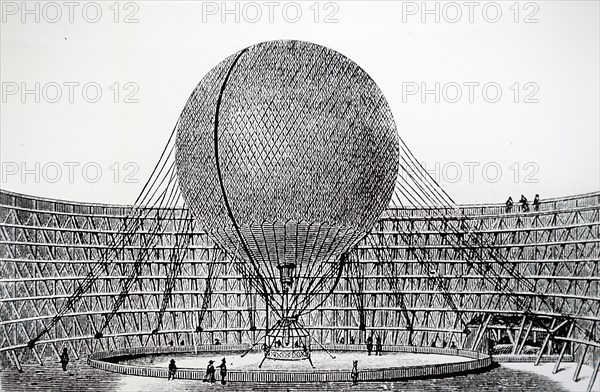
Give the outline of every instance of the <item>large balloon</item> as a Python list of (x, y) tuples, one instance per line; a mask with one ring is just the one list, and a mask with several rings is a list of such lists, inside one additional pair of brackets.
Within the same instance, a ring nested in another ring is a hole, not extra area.
[(259, 292), (269, 298), (274, 309), (283, 318), (296, 316), (318, 303), (314, 297), (331, 289), (343, 261), (342, 255), (363, 238), (389, 203), (398, 171), (398, 139), (392, 113), (381, 91), (367, 73), (346, 57), (328, 48), (311, 43), (298, 41), (270, 41), (248, 47), (223, 60), (202, 79), (188, 100), (178, 123), (176, 146), (176, 165), (182, 193), (198, 225), (209, 233), (216, 243), (243, 261), (241, 270), (253, 283)]

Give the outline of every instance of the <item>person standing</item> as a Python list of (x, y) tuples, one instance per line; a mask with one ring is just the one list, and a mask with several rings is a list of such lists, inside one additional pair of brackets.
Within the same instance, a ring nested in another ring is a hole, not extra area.
[(382, 356), (382, 342), (381, 337), (378, 336), (376, 339), (376, 355)]
[(174, 359), (171, 359), (169, 364), (168, 367), (168, 380), (169, 380), (173, 379), (174, 381), (176, 370), (177, 372), (177, 367)]
[(357, 367), (358, 362), (359, 361), (355, 360), (353, 361), (353, 365), (351, 373), (351, 378), (353, 382), (353, 385), (357, 385), (358, 383), (358, 375), (359, 373)]
[(67, 352), (67, 348), (65, 346), (60, 356), (60, 362), (62, 366), (63, 371), (66, 371), (67, 369), (67, 365), (69, 362), (69, 356)]
[(366, 346), (368, 353), (369, 357), (371, 355), (373, 348), (373, 340), (372, 336), (369, 336), (366, 341)]
[(227, 374), (226, 359), (227, 358), (223, 358), (221, 363), (218, 367), (220, 368), (221, 382), (222, 386), (226, 384), (226, 380), (225, 379)]
[(209, 383), (214, 384), (215, 380), (215, 369), (213, 365), (214, 361), (210, 359), (206, 370), (206, 374), (203, 381), (207, 382), (211, 382)]
[(527, 198), (523, 195), (522, 194), (520, 200), (522, 212), (529, 212), (529, 204)]
[(513, 203), (512, 197), (509, 196), (509, 197), (505, 204), (506, 204), (506, 212), (509, 213), (512, 211)]
[(540, 202), (539, 195), (540, 194), (536, 194), (534, 199), (533, 202), (534, 209), (535, 211), (539, 211)]

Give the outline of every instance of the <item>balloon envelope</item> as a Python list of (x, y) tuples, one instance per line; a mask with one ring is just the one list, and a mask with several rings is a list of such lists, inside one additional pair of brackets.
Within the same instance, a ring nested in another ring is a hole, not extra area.
[(294, 264), (291, 312), (301, 312), (309, 303), (300, 299), (323, 291), (328, 277), (337, 274), (340, 256), (363, 238), (386, 207), (393, 191), (398, 168), (398, 139), (392, 113), (381, 91), (367, 73), (346, 57), (323, 46), (301, 41), (269, 41), (249, 47), (228, 57), (209, 72), (200, 82), (190, 97), (180, 117), (176, 143), (176, 166), (181, 189), (185, 200), (199, 226), (208, 232), (217, 243), (246, 262), (244, 273), (261, 282), (257, 289), (274, 297), (280, 293), (281, 265)]

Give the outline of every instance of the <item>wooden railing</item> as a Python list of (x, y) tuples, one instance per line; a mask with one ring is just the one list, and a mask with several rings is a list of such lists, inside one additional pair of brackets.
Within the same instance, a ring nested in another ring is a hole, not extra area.
[[(374, 380), (390, 380), (429, 377), (436, 377), (460, 373), (466, 373), (490, 367), (493, 359), (488, 355), (473, 351), (456, 349), (408, 346), (383, 346), (383, 352), (397, 352), (448, 355), (465, 357), (465, 361), (448, 363), (360, 370), (358, 379), (363, 381)], [(88, 357), (88, 364), (95, 368), (123, 374), (149, 377), (168, 378), (168, 369), (164, 367), (148, 367), (133, 365), (127, 365), (111, 361), (109, 359), (161, 354), (189, 354), (195, 352), (194, 347), (184, 346), (173, 347), (145, 347), (117, 350), (110, 352), (99, 352), (92, 354)], [(256, 370), (248, 371), (228, 370), (227, 376), (228, 382), (252, 382), (256, 383), (277, 382), (351, 382), (350, 368), (346, 370), (336, 370), (294, 371), (278, 372), (271, 370)], [(237, 352), (246, 350), (250, 347), (246, 345), (210, 345), (200, 347), (200, 352)], [(182, 379), (199, 380), (204, 379), (205, 369), (179, 368), (176, 373), (176, 378)], [(325, 347), (331, 351), (364, 351), (363, 346), (355, 345), (329, 345)]]

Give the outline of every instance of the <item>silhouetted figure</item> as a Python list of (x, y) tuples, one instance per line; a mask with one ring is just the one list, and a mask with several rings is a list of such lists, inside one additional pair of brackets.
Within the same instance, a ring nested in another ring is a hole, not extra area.
[(294, 348), (300, 348), (301, 346), (300, 342), (301, 341), (297, 340), (296, 341), (294, 344)]
[(372, 336), (369, 336), (366, 341), (366, 346), (368, 353), (369, 357), (371, 355), (373, 348), (373, 340)]
[(221, 363), (218, 367), (220, 368), (221, 382), (222, 385), (225, 385), (226, 383), (227, 368), (226, 365), (226, 358), (223, 358)]
[(180, 342), (180, 346), (184, 346), (185, 344), (184, 340), (181, 340)]
[(376, 347), (375, 345), (376, 350), (375, 355), (377, 355), (381, 356), (382, 354), (382, 342), (381, 337), (378, 336), (376, 339)]
[(204, 377), (203, 381), (206, 382), (210, 382), (212, 385), (215, 381), (215, 369), (213, 365), (214, 361), (210, 359), (206, 370), (206, 374)]
[(355, 344), (355, 340), (354, 336), (350, 336), (349, 340), (351, 345)]
[(523, 212), (529, 212), (529, 204), (527, 198), (523, 195), (522, 194), (519, 202), (521, 203), (521, 208)]
[(446, 348), (447, 346), (447, 341), (446, 343), (445, 338), (442, 343), (442, 348)]
[(170, 346), (174, 346), (174, 343), (172, 339), (171, 341), (169, 341), (168, 345)]
[(506, 204), (506, 212), (509, 213), (512, 211), (513, 203), (512, 197), (509, 197), (505, 204)]
[(221, 343), (219, 339), (217, 338), (216, 337), (214, 345), (221, 345)]
[(533, 206), (535, 211), (539, 211), (540, 202), (539, 198), (539, 194), (536, 194), (534, 199), (533, 202)]
[(168, 380), (169, 380), (173, 379), (174, 381), (176, 370), (177, 372), (177, 367), (174, 359), (171, 359), (169, 364), (168, 367)]
[(498, 342), (498, 344), (502, 344), (503, 345), (507, 344), (511, 344), (510, 338), (509, 337), (505, 335), (506, 336), (502, 336)]
[(487, 340), (487, 352), (490, 356), (491, 355), (494, 353), (494, 348), (496, 344), (497, 343), (493, 340), (489, 338)]
[(359, 361), (355, 360), (353, 362), (352, 372), (351, 370), (351, 376), (353, 383), (353, 385), (357, 385), (358, 383), (358, 374), (359, 374), (357, 366), (358, 362)]
[(344, 343), (345, 345), (345, 341), (344, 337), (341, 337), (339, 343), (343, 345)]
[(65, 347), (62, 352), (60, 356), (60, 362), (62, 366), (63, 371), (66, 371), (67, 369), (67, 365), (69, 362), (69, 357), (67, 352), (67, 348)]

